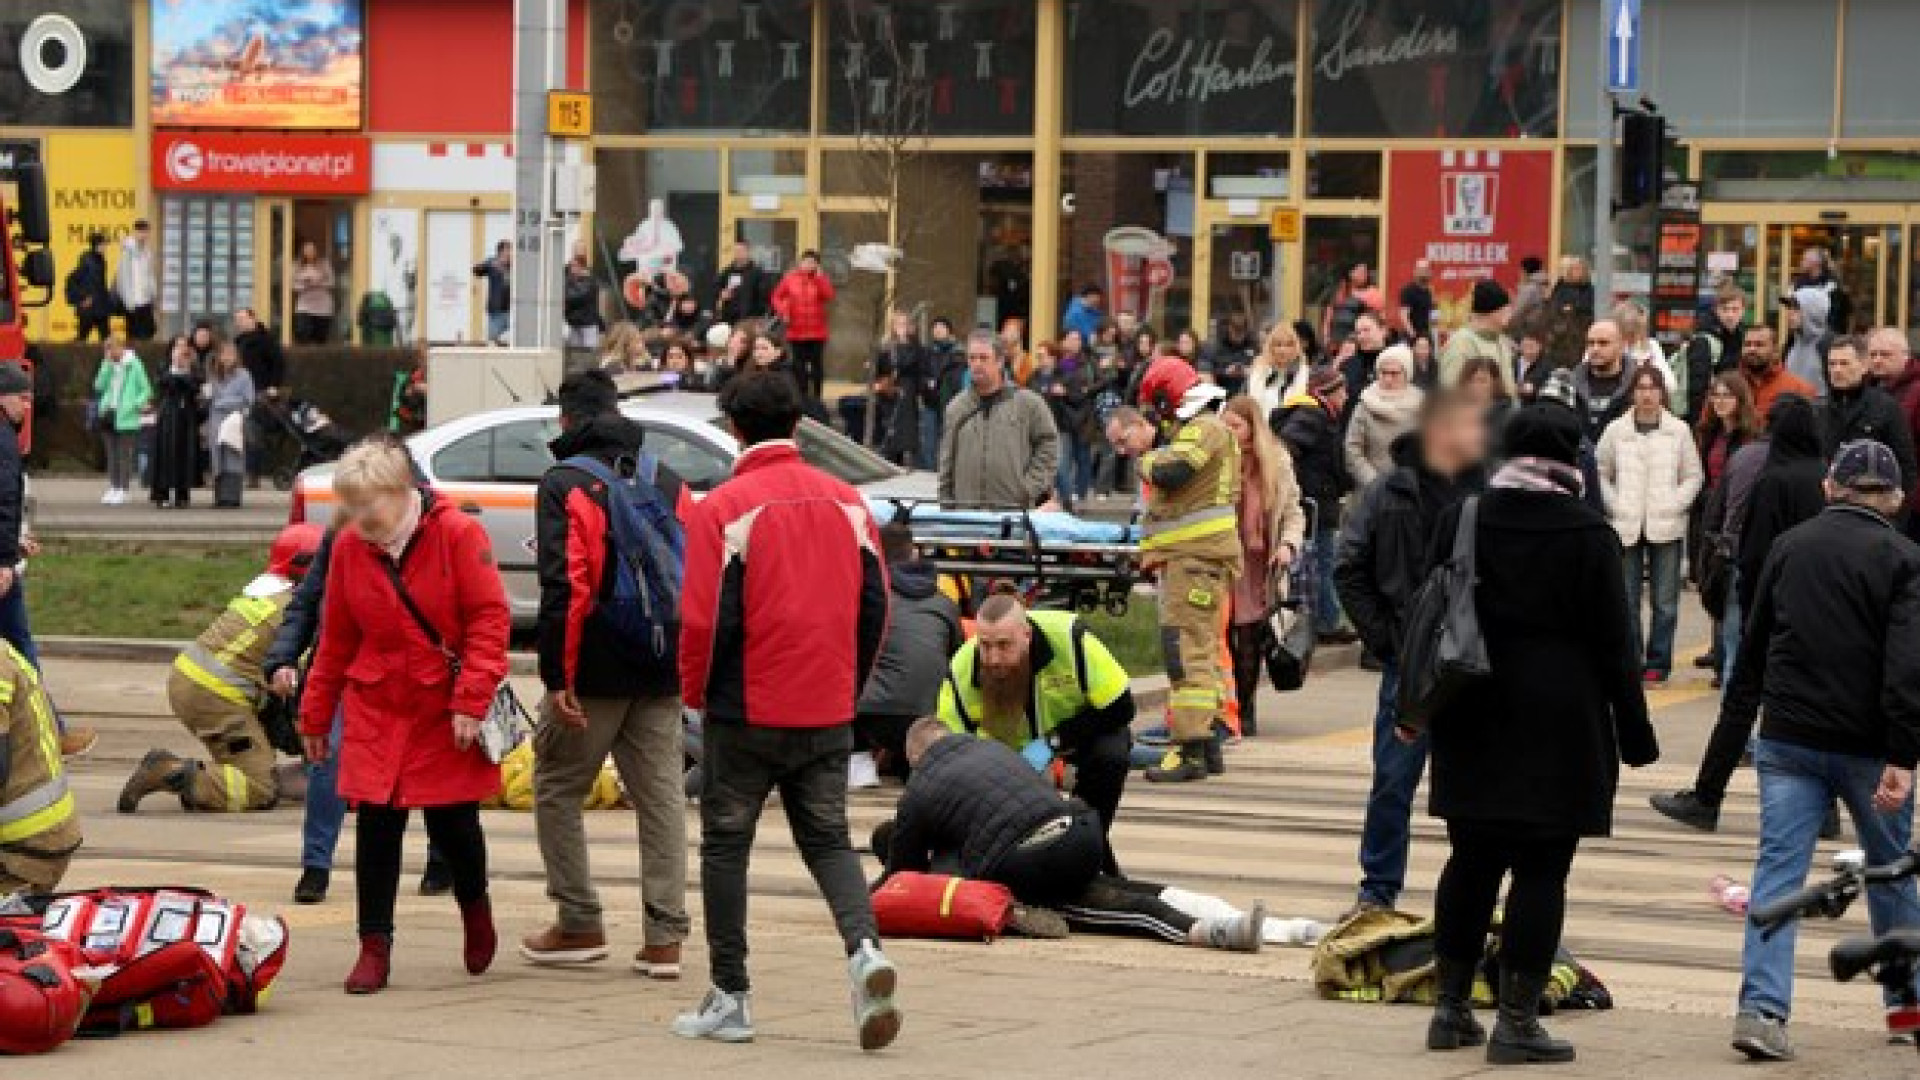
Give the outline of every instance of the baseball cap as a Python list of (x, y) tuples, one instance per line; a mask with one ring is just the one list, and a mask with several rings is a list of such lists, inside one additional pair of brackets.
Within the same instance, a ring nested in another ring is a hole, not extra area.
[(1846, 442), (1838, 450), (1830, 467), (1828, 479), (1837, 486), (1864, 492), (1901, 490), (1901, 471), (1894, 453), (1883, 443), (1868, 439)]

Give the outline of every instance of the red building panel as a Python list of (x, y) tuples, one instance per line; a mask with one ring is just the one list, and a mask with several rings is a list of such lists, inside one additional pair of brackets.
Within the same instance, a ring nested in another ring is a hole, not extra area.
[[(512, 129), (513, 35), (513, 0), (368, 0), (366, 24), (368, 129), (375, 132), (492, 134), (509, 135)], [(586, 79), (587, 0), (568, 0), (567, 82), (571, 88), (584, 88)]]

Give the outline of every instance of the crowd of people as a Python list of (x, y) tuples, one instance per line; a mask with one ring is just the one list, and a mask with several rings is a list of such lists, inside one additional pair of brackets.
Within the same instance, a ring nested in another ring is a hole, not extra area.
[[(893, 380), (880, 443), (897, 459), (936, 467), (944, 503), (1072, 507), (1098, 487), (1143, 488), (1142, 561), (1154, 575), (1169, 688), (1166, 754), (1143, 772), (1150, 783), (1201, 783), (1223, 772), (1232, 740), (1258, 734), (1257, 686), (1278, 600), (1295, 600), (1323, 641), (1358, 642), (1380, 681), (1352, 917), (1400, 903), (1422, 777), (1450, 845), (1436, 900), (1437, 1003), (1426, 1041), (1437, 1052), (1484, 1044), (1495, 1064), (1572, 1060), (1539, 1021), (1580, 841), (1610, 833), (1620, 770), (1660, 757), (1645, 692), (1671, 678), (1682, 581), (1691, 574), (1721, 625), (1708, 666), (1729, 690), (1697, 784), (1654, 804), (1682, 824), (1714, 829), (1728, 778), (1751, 742), (1763, 804), (1754, 897), (1764, 903), (1800, 886), (1829, 806), (1845, 803), (1872, 861), (1887, 862), (1909, 843), (1913, 767), (1920, 754), (1920, 549), (1912, 540), (1920, 370), (1899, 330), (1821, 339), (1817, 382), (1791, 371), (1771, 322), (1747, 322), (1747, 297), (1724, 283), (1687, 346), (1664, 356), (1632, 303), (1594, 317), (1592, 288), (1575, 260), (1554, 285), (1475, 283), (1468, 323), (1443, 337), (1422, 275), (1389, 315), (1364, 268), (1346, 275), (1321, 326), (1228, 319), (1210, 347), (1185, 330), (1164, 341), (1092, 286), (1077, 294), (1055, 339), (1027, 344), (1020, 324), (960, 336), (936, 318), (923, 345), (912, 317), (896, 317), (875, 368)], [(1198, 919), (1123, 873), (1109, 837), (1124, 808), (1137, 710), (1126, 670), (1078, 617), (959, 589), (974, 618), (971, 637), (903, 524), (882, 526), (861, 495), (802, 461), (792, 436), (820, 393), (816, 348), (832, 288), (806, 258), (768, 298), (783, 333), (749, 329), (763, 278), (737, 263), (720, 290), (736, 307), (718, 408), (744, 450), (731, 478), (696, 502), (621, 414), (613, 370), (647, 362), (657, 341), (614, 327), (606, 365), (570, 376), (558, 391), (561, 433), (537, 498), (540, 677), (535, 814), (556, 920), (519, 943), (531, 964), (592, 964), (608, 957), (606, 923), (585, 854), (581, 798), (611, 754), (638, 818), (644, 940), (633, 967), (648, 978), (675, 979), (692, 922), (686, 907), (680, 706), (702, 714), (701, 876), (711, 987), (672, 1031), (730, 1043), (754, 1038), (746, 930), (747, 870), (759, 818), (774, 790), (844, 946), (858, 1044), (877, 1050), (900, 1032), (899, 973), (885, 954), (845, 809), (857, 758), (908, 783), (896, 823), (873, 847), (890, 874), (954, 864), (1075, 926), (1218, 948), (1257, 948), (1265, 917)], [(320, 902), (346, 803), (356, 804), (359, 955), (344, 988), (374, 994), (392, 978), (401, 843), (411, 809), (423, 810), (438, 875), (459, 904), (465, 969), (485, 973), (497, 952), (479, 805), (501, 782), (484, 737), (507, 666), (508, 610), (484, 530), (426, 489), (402, 442), (382, 436), (356, 446), (337, 467), (338, 528), (290, 539), (273, 566), (176, 665), (175, 712), (209, 747), (209, 763), (149, 754), (123, 791), (122, 810), (163, 789), (198, 811), (258, 810), (276, 801), (261, 706), (293, 697), (308, 776), (308, 858), (296, 898)], [(1417, 719), (1406, 710), (1410, 618), (1434, 567), (1466, 561), (1490, 672)], [(1757, 1060), (1788, 1058), (1792, 938), (1748, 936), (1734, 1047)], [(1501, 938), (1497, 1022), (1487, 1032), (1468, 1005), (1490, 933)], [(116, 432), (144, 389), (109, 361), (99, 391)], [(184, 338), (159, 397), (190, 402), (197, 341)], [(1911, 887), (1872, 905), (1876, 930), (1920, 922)], [(674, 618), (661, 612), (643, 564), (674, 579)], [(214, 377), (245, 378), (239, 351), (221, 346)], [(699, 372), (696, 347), (676, 336), (661, 351)]]
[(217, 508), (239, 508), (246, 486), (258, 487), (266, 470), (268, 441), (289, 423), (287, 359), (275, 333), (250, 309), (241, 308), (231, 318), (232, 337), (223, 338), (213, 322), (203, 321), (167, 342), (165, 367), (153, 378), (132, 347), (134, 339), (113, 330), (105, 333), (89, 401), (89, 421), (103, 445), (107, 477), (103, 505), (125, 505), (136, 482), (144, 486), (153, 505), (160, 509), (187, 509), (195, 487), (211, 487)]

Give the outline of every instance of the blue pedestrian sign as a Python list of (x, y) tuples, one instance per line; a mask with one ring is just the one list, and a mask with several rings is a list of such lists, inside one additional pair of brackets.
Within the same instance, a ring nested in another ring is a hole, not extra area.
[(1637, 92), (1640, 88), (1641, 56), (1641, 0), (1606, 0), (1608, 15), (1608, 90), (1617, 93)]

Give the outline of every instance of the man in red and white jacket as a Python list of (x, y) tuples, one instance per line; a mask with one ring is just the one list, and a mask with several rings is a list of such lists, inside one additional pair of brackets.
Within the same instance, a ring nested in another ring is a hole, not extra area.
[(824, 383), (824, 348), (829, 335), (828, 308), (835, 298), (835, 288), (820, 266), (817, 254), (810, 250), (802, 253), (796, 268), (783, 276), (770, 297), (771, 308), (787, 323), (785, 336), (804, 389), (815, 400), (822, 398)]
[(887, 582), (873, 515), (858, 491), (803, 462), (793, 438), (803, 407), (792, 380), (775, 373), (748, 373), (730, 380), (720, 398), (721, 412), (745, 448), (730, 478), (688, 514), (679, 665), (684, 702), (704, 712), (702, 819), (702, 887), (713, 987), (696, 1010), (676, 1018), (672, 1029), (682, 1037), (738, 1042), (752, 1039), (745, 925), (748, 859), (758, 819), (771, 791), (779, 790), (794, 839), (831, 910), (847, 951), (860, 1046), (873, 1051), (892, 1042), (901, 1017), (893, 1002), (896, 972), (880, 951), (865, 875), (850, 842), (846, 810), (846, 780), (858, 694), (878, 655), (887, 616)]

